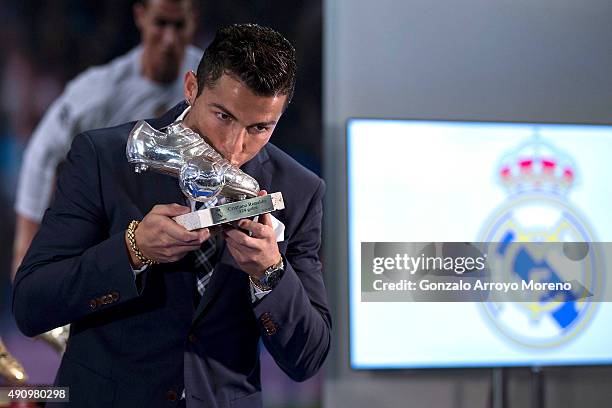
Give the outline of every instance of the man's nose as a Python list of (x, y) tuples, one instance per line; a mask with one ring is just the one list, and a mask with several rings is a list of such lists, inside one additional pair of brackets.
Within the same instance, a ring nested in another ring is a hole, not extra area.
[(247, 131), (245, 128), (237, 128), (232, 132), (230, 137), (226, 138), (225, 149), (227, 157), (225, 158), (234, 164), (236, 163), (239, 155), (243, 150)]
[(173, 25), (169, 24), (170, 25), (166, 25), (163, 29), (162, 36), (161, 40), (163, 45), (167, 47), (175, 45), (177, 43), (179, 34), (178, 35), (178, 31)]

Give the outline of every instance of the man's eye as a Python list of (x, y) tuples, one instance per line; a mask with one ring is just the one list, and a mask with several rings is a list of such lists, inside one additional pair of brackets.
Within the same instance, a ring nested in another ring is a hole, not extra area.
[(168, 20), (157, 18), (155, 20), (155, 25), (160, 28), (164, 28), (165, 26), (169, 24)]
[(175, 29), (179, 31), (185, 28), (186, 24), (187, 23), (183, 20), (171, 21), (163, 18), (155, 18), (154, 23), (155, 21), (155, 25), (159, 28), (164, 28), (170, 26)]
[(268, 131), (268, 127), (266, 126), (255, 126), (251, 129), (253, 129), (254, 133), (263, 133), (267, 131)]
[(223, 121), (227, 121), (231, 120), (231, 116), (225, 113), (221, 112), (217, 112), (216, 114), (217, 118)]

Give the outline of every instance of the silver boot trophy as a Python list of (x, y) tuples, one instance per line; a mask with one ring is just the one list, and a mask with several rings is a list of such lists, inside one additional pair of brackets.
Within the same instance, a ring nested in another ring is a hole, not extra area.
[(219, 196), (231, 202), (176, 217), (173, 219), (189, 230), (225, 223), (285, 208), (281, 192), (258, 197), (260, 189), (257, 181), (224, 158), (197, 133), (183, 125), (182, 121), (177, 121), (161, 130), (154, 129), (145, 121), (139, 121), (130, 132), (126, 147), (126, 154), (129, 162), (135, 165), (135, 171), (139, 173), (149, 169), (178, 178), (179, 185), (185, 196), (195, 201), (207, 202)]

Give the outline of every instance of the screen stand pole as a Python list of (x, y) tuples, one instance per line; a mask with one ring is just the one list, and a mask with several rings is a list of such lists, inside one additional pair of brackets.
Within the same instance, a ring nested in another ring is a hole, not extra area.
[(491, 391), (491, 408), (506, 408), (506, 375), (504, 368), (492, 368)]
[(532, 408), (544, 408), (545, 404), (544, 391), (544, 375), (541, 367), (534, 366), (531, 369), (532, 376), (531, 381), (531, 397), (532, 401), (531, 404)]

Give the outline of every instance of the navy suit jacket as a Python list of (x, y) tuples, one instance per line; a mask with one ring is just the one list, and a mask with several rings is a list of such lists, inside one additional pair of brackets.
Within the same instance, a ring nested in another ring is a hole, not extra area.
[[(125, 156), (126, 138), (134, 122), (116, 127), (85, 132), (75, 138), (59, 180), (54, 200), (17, 274), (14, 285), (13, 310), (18, 326), (25, 335), (34, 336), (62, 325), (72, 323), (70, 338), (56, 378), (56, 386), (70, 386), (71, 407), (175, 407), (184, 388), (188, 407), (261, 407), (259, 348), (260, 338), (283, 371), (296, 381), (307, 379), (321, 367), (330, 347), (330, 317), (318, 253), (321, 239), (323, 181), (273, 145), (269, 143), (242, 169), (259, 181), (262, 190), (283, 192), (286, 208), (274, 215), (286, 225), (285, 240), (278, 246), (285, 259), (285, 273), (277, 286), (259, 302), (251, 303), (249, 276), (238, 267), (223, 242), (220, 246), (220, 259), (204, 296), (198, 304), (194, 303), (195, 281), (193, 267), (187, 258), (177, 262), (150, 267), (135, 280), (123, 235), (129, 222), (142, 219), (156, 204), (186, 203), (175, 178), (153, 172), (135, 173)], [(149, 121), (156, 129), (169, 125), (186, 107), (180, 103), (161, 118)]]

